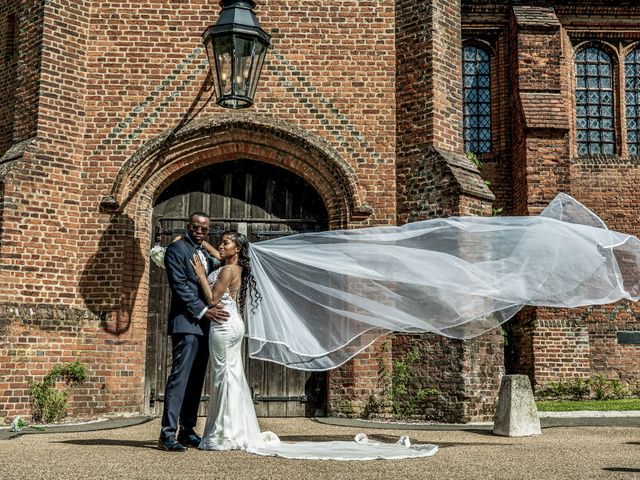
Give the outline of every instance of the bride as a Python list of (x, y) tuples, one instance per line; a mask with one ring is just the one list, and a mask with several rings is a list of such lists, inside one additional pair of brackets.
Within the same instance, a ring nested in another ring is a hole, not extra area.
[(207, 277), (204, 266), (198, 256), (194, 255), (192, 263), (209, 306), (215, 306), (220, 301), (229, 315), (228, 322), (211, 322), (209, 337), (209, 346), (211, 365), (211, 386), (207, 420), (199, 448), (206, 450), (226, 450), (239, 449), (262, 455), (276, 455), (288, 458), (358, 460), (381, 458), (404, 458), (434, 455), (438, 448), (433, 445), (418, 445), (411, 447), (408, 438), (404, 437), (396, 444), (382, 444), (370, 442), (364, 434), (359, 434), (354, 442), (312, 442), (282, 443), (273, 432), (260, 432), (250, 391), (244, 372), (241, 353), (241, 344), (246, 331), (242, 316), (245, 310), (255, 311), (262, 298), (256, 287), (255, 279), (252, 273), (249, 252), (249, 243), (244, 235), (233, 230), (223, 233), (217, 255), (223, 263), (222, 267), (214, 271)]
[(254, 451), (261, 436), (254, 410), (249, 388), (244, 373), (241, 354), (241, 347), (245, 332), (245, 328), (241, 313), (245, 307), (247, 289), (255, 283), (251, 270), (248, 254), (247, 242), (245, 236), (235, 232), (228, 231), (223, 234), (218, 250), (220, 259), (225, 265), (214, 271), (207, 278), (204, 266), (198, 257), (194, 256), (193, 265), (209, 306), (215, 306), (220, 301), (229, 315), (228, 321), (220, 323), (211, 322), (209, 337), (211, 383), (207, 422), (200, 446), (201, 449), (218, 450), (241, 449)]

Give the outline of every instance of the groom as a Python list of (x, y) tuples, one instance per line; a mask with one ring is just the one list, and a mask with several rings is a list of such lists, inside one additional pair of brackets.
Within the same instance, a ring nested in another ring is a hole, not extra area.
[(207, 363), (209, 358), (208, 339), (209, 325), (210, 321), (222, 322), (227, 321), (228, 313), (220, 307), (208, 308), (206, 301), (191, 263), (193, 256), (197, 254), (203, 262), (208, 274), (213, 269), (215, 260), (205, 253), (201, 245), (208, 235), (210, 224), (209, 216), (202, 212), (194, 212), (190, 217), (186, 235), (181, 239), (168, 245), (165, 254), (165, 265), (172, 294), (169, 318), (168, 333), (172, 338), (172, 366), (165, 390), (165, 397), (161, 431), (158, 446), (163, 451), (186, 451), (187, 446), (198, 447), (201, 438), (194, 432)]

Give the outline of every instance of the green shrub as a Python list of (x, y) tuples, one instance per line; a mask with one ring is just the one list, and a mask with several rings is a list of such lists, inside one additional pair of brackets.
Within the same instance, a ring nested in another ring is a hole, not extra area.
[(627, 395), (627, 389), (623, 383), (618, 379), (614, 379), (610, 381), (611, 398), (616, 399), (624, 399)]
[(433, 388), (419, 388), (416, 392), (416, 400), (419, 402), (423, 402), (429, 398), (430, 397), (436, 396), (440, 394), (440, 390)]
[(81, 364), (79, 360), (74, 361), (76, 362), (54, 366), (40, 382), (30, 382), (30, 390), (32, 401), (32, 416), (34, 421), (43, 421), (49, 423), (57, 422), (66, 416), (68, 392), (55, 389), (56, 382), (63, 381), (68, 386), (75, 386), (82, 383), (86, 380), (87, 374), (86, 368)]
[(393, 360), (392, 377), (392, 385), (390, 390), (390, 394), (393, 414), (397, 417), (404, 418), (420, 413), (425, 408), (429, 398), (439, 395), (440, 391), (434, 388), (426, 388), (420, 385), (421, 381), (417, 376), (415, 364), (420, 360), (420, 354), (417, 347), (413, 347), (410, 351), (406, 352), (401, 358)]
[(591, 380), (592, 387), (594, 398), (597, 400), (603, 400), (608, 398), (607, 392), (608, 388), (607, 381), (602, 374), (598, 374), (593, 376)]
[(590, 380), (586, 380), (582, 378), (578, 377), (571, 382), (569, 387), (572, 395), (576, 400), (581, 400), (589, 396), (590, 392)]
[(548, 386), (552, 396), (559, 398), (564, 398), (570, 393), (571, 389), (570, 384), (566, 382), (560, 380), (556, 382), (550, 382)]
[(536, 391), (536, 398), (539, 400), (585, 400), (589, 399), (600, 400), (635, 398), (640, 398), (640, 380), (633, 383), (627, 383), (617, 379), (608, 379), (602, 374), (597, 374), (588, 379), (580, 378), (576, 378), (567, 382), (560, 381), (550, 382), (546, 385), (539, 387)]
[(484, 166), (484, 162), (477, 157), (477, 155), (473, 152), (469, 151), (465, 153), (465, 155), (470, 162), (474, 165), (475, 165), (478, 170), (482, 170)]

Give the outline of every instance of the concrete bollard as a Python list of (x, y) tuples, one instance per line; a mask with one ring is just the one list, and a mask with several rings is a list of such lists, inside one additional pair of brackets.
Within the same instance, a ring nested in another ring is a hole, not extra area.
[(502, 378), (494, 424), (493, 434), (502, 436), (515, 437), (541, 435), (540, 421), (534, 399), (532, 388), (528, 376), (524, 375), (506, 375)]

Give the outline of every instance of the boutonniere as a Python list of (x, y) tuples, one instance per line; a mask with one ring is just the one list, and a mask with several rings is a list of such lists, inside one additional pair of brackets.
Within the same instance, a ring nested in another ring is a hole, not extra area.
[(150, 251), (150, 259), (159, 267), (165, 269), (164, 263), (164, 259), (165, 253), (166, 248), (158, 244), (154, 245)]

